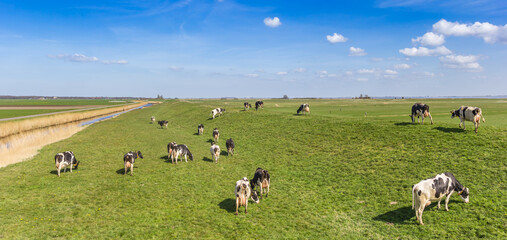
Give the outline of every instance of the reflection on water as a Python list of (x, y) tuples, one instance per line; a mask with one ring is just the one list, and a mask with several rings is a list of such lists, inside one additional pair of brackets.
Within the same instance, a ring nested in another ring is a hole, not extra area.
[(99, 121), (106, 120), (135, 109), (142, 109), (140, 108), (151, 106), (151, 103), (143, 106), (92, 120), (88, 120), (39, 129), (28, 131), (22, 133), (9, 136), (10, 137), (0, 138), (0, 168), (18, 162), (29, 159), (36, 155), (40, 149), (46, 145), (68, 138), (90, 125)]

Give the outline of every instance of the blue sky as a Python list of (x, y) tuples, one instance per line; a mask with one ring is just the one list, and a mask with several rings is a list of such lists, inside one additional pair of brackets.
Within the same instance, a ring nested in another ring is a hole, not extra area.
[(221, 0), (199, 1), (191, 0), (169, 1), (4, 1), (0, 1), (0, 95), (99, 96), (118, 96), (151, 97), (161, 94), (165, 97), (280, 97), (285, 94), (291, 97), (350, 97), (365, 94), (372, 96), (440, 96), (507, 95), (507, 1), (479, 0), (470, 1), (392, 0), (352, 1), (243, 1)]

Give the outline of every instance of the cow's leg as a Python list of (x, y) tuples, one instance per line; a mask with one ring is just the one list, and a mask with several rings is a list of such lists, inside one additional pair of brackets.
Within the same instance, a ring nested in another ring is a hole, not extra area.
[(124, 176), (127, 172), (127, 166), (125, 161), (124, 164)]
[[(69, 166), (71, 174), (72, 173), (72, 169), (73, 167), (72, 160), (70, 165)], [(477, 131), (476, 130), (476, 132), (477, 132)]]
[(420, 205), (419, 210), (419, 223), (422, 225), (424, 225), (422, 218), (422, 215), (427, 202), (427, 200), (423, 202), (424, 203)]
[(239, 197), (236, 197), (236, 210), (235, 215), (238, 215), (239, 201)]
[(57, 170), (58, 172), (58, 177), (60, 177), (61, 168), (61, 164), (60, 164)]
[(133, 175), (133, 171), (134, 165), (133, 162), (130, 167), (130, 175), (132, 176)]
[(438, 200), (437, 209), (441, 209), (440, 208), (441, 199)]
[(445, 203), (445, 207), (446, 211), (449, 211), (448, 207), (448, 203), (453, 192), (451, 192), (451, 194), (450, 192), (446, 198)]
[(465, 121), (466, 120), (462, 120), (463, 129), (466, 130)]
[(267, 190), (266, 197), (268, 197), (269, 191), (270, 182), (268, 180)]
[(480, 122), (480, 118), (475, 118), (474, 121), (475, 129), (475, 133), (479, 132), (478, 131), (478, 129)]
[(245, 214), (247, 214), (247, 208), (248, 202), (248, 198), (245, 198)]
[(424, 116), (425, 115), (421, 116), (422, 122), (421, 120), (421, 124), (424, 124)]
[(430, 113), (428, 113), (431, 123), (432, 125), (433, 123), (432, 117)]
[(262, 199), (263, 190), (262, 183), (261, 181), (259, 185), (260, 191), (260, 199)]
[(185, 162), (187, 162), (187, 155), (185, 153), (184, 158), (185, 156)]

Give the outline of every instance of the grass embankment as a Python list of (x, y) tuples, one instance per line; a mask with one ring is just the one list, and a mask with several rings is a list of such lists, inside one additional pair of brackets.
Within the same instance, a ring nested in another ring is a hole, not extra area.
[[(63, 141), (45, 147), (33, 160), (8, 166), (0, 170), (0, 237), (9, 238), (213, 238), (269, 238), (364, 238), (368, 239), (471, 238), (484, 237), (494, 239), (507, 238), (506, 232), (507, 129), (500, 123), (507, 115), (505, 108), (494, 113), (482, 105), (486, 120), (476, 135), (471, 128), (464, 131), (457, 128), (458, 120), (450, 121), (444, 110), (441, 116), (436, 102), (431, 105), (435, 124), (411, 125), (408, 115), (414, 100), (399, 101), (368, 101), (330, 100), (308, 101), (313, 112), (308, 116), (293, 116), (301, 101), (265, 101), (265, 110), (242, 112), (242, 101), (174, 101), (122, 115), (117, 118), (96, 124)], [(417, 226), (411, 206), (411, 186), (419, 181), (445, 171), (450, 171), (471, 191), (470, 204), (464, 204), (458, 196), (451, 197), (450, 211), (437, 210), (434, 204), (427, 208), (423, 215), (426, 226)], [(245, 176), (251, 178), (257, 166), (268, 169), (272, 177), (271, 195), (257, 204), (249, 203), (249, 213), (235, 216), (233, 189), (235, 181)], [(221, 133), (219, 144), (224, 150), (226, 139), (232, 137), (236, 143), (235, 157), (220, 156), (219, 164), (211, 163), (209, 150), (211, 130), (217, 126)], [(81, 164), (77, 171), (56, 176), (53, 157), (57, 152), (72, 150)], [(173, 165), (167, 159), (166, 144), (171, 141), (187, 144), (194, 155), (195, 161)], [(122, 154), (130, 150), (141, 150), (146, 158), (137, 161), (133, 176), (123, 176)], [(208, 121), (210, 109), (224, 106), (227, 110), (226, 115)], [(148, 121), (153, 114), (158, 120), (167, 119), (170, 127), (164, 130)], [(195, 135), (199, 122), (205, 125), (204, 137)], [(487, 103), (492, 108), (504, 106), (491, 100)], [(440, 100), (446, 109), (456, 104)]]
[(135, 103), (133, 104), (113, 107), (100, 109), (96, 110), (85, 110), (76, 112), (56, 114), (47, 116), (31, 118), (22, 120), (15, 120), (3, 122), (0, 122), (0, 138), (30, 130), (42, 128), (67, 123), (83, 120), (95, 117), (114, 113), (119, 112), (144, 105), (146, 103)]

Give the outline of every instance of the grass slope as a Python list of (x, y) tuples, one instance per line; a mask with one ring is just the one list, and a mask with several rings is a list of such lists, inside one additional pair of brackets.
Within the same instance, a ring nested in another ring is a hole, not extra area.
[[(470, 122), (467, 131), (457, 129), (458, 119), (450, 120), (448, 112), (459, 100), (434, 100), (431, 107), (435, 125), (410, 125), (408, 114), (413, 101), (389, 101), (317, 100), (309, 101), (312, 112), (310, 116), (294, 116), (295, 111), (302, 101), (264, 100), (266, 108), (260, 111), (241, 111), (242, 101), (197, 101), (172, 101), (142, 110), (137, 110), (91, 126), (69, 139), (47, 146), (32, 160), (0, 169), (0, 238), (202, 238), (326, 238), (408, 239), (429, 238), (505, 238), (507, 207), (505, 199), (507, 174), (507, 129), (503, 122), (507, 114), (504, 103), (493, 100), (480, 102), (487, 119), (476, 135)], [(451, 198), (448, 212), (436, 209), (436, 203), (427, 208), (423, 215), (426, 226), (417, 226), (411, 204), (411, 186), (421, 180), (449, 170), (471, 191), (470, 204), (465, 204), (457, 195)], [(257, 166), (268, 169), (272, 177), (271, 195), (257, 204), (249, 203), (249, 213), (235, 216), (233, 189), (235, 181), (245, 176), (251, 178)], [(211, 132), (216, 126), (221, 130), (219, 145), (225, 150), (225, 140), (231, 137), (237, 142), (235, 157), (220, 156), (219, 164), (212, 163), (209, 151)], [(64, 173), (61, 178), (56, 177), (53, 158), (56, 152), (72, 150), (81, 164), (77, 171)], [(167, 160), (166, 144), (171, 141), (189, 145), (195, 160), (174, 165)], [(122, 154), (130, 150), (141, 150), (146, 158), (137, 161), (133, 176), (123, 176)], [(209, 121), (209, 111), (216, 106), (226, 107), (227, 114)], [(157, 120), (168, 119), (170, 127), (166, 130), (148, 122), (152, 114)], [(204, 136), (195, 135), (199, 122), (205, 125)]]

